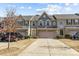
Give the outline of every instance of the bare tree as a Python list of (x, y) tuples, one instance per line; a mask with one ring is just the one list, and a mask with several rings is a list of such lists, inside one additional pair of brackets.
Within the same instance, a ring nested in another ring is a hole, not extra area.
[(10, 9), (5, 9), (6, 13), (5, 21), (6, 25), (5, 23), (6, 28), (6, 32), (9, 32), (9, 36), (8, 43), (8, 50), (10, 48), (10, 44), (11, 36), (11, 32), (17, 31), (16, 30), (15, 20), (16, 16), (15, 18), (16, 9), (12, 8), (8, 8)]

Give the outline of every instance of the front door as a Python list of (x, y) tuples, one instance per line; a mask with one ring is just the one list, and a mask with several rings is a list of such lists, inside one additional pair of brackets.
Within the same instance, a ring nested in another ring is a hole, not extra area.
[(63, 35), (63, 29), (60, 29), (60, 35), (64, 36)]

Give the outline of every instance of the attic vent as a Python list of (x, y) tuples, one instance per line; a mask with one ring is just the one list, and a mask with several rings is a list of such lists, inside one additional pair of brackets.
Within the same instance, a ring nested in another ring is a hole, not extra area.
[(75, 15), (79, 16), (79, 13), (75, 13)]

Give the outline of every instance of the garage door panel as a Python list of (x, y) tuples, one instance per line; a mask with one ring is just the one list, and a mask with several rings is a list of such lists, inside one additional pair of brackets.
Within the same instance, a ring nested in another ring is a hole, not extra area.
[(46, 31), (48, 32), (44, 31), (41, 31), (38, 33), (40, 38), (54, 38), (56, 35), (56, 31)]

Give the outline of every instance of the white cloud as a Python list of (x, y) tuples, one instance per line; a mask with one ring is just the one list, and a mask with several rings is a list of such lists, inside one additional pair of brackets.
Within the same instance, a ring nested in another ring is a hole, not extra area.
[(75, 6), (79, 5), (78, 3), (73, 3), (74, 7)]
[(75, 6), (79, 5), (79, 3), (65, 3), (65, 6)]
[(6, 16), (6, 12), (5, 9), (1, 8), (0, 9), (0, 17), (2, 17)]
[(55, 12), (57, 12), (62, 9), (62, 7), (57, 5), (49, 5), (45, 8), (36, 9), (37, 12), (41, 12), (45, 11), (51, 14)]
[(65, 6), (69, 6), (71, 4), (69, 3), (65, 3)]
[[(63, 6), (65, 7), (58, 5), (50, 5), (50, 4), (45, 8), (36, 9), (36, 10), (38, 13), (46, 11), (48, 14), (59, 14), (68, 13), (66, 14), (71, 13), (73, 13), (74, 12), (72, 6), (74, 5), (72, 4), (73, 5), (67, 4), (70, 6)], [(76, 3), (75, 5), (77, 5)]]
[(21, 6), (20, 9), (25, 9), (25, 7)]
[(61, 7), (57, 5), (48, 5), (47, 9), (49, 10), (47, 11), (56, 11), (61, 9)]
[(30, 7), (29, 5), (28, 9), (32, 9), (31, 5)]
[(29, 7), (22, 6), (18, 8), (23, 9), (27, 9), (25, 10), (30, 9), (31, 9), (33, 8), (29, 6)]
[(47, 8), (39, 8), (41, 9), (36, 9), (37, 12), (46, 11), (47, 11)]
[(72, 8), (70, 7), (65, 7), (65, 11), (72, 11)]
[(43, 9), (36, 9), (36, 11), (41, 11)]
[(11, 7), (15, 7), (17, 6), (13, 4), (9, 4), (6, 6)]

